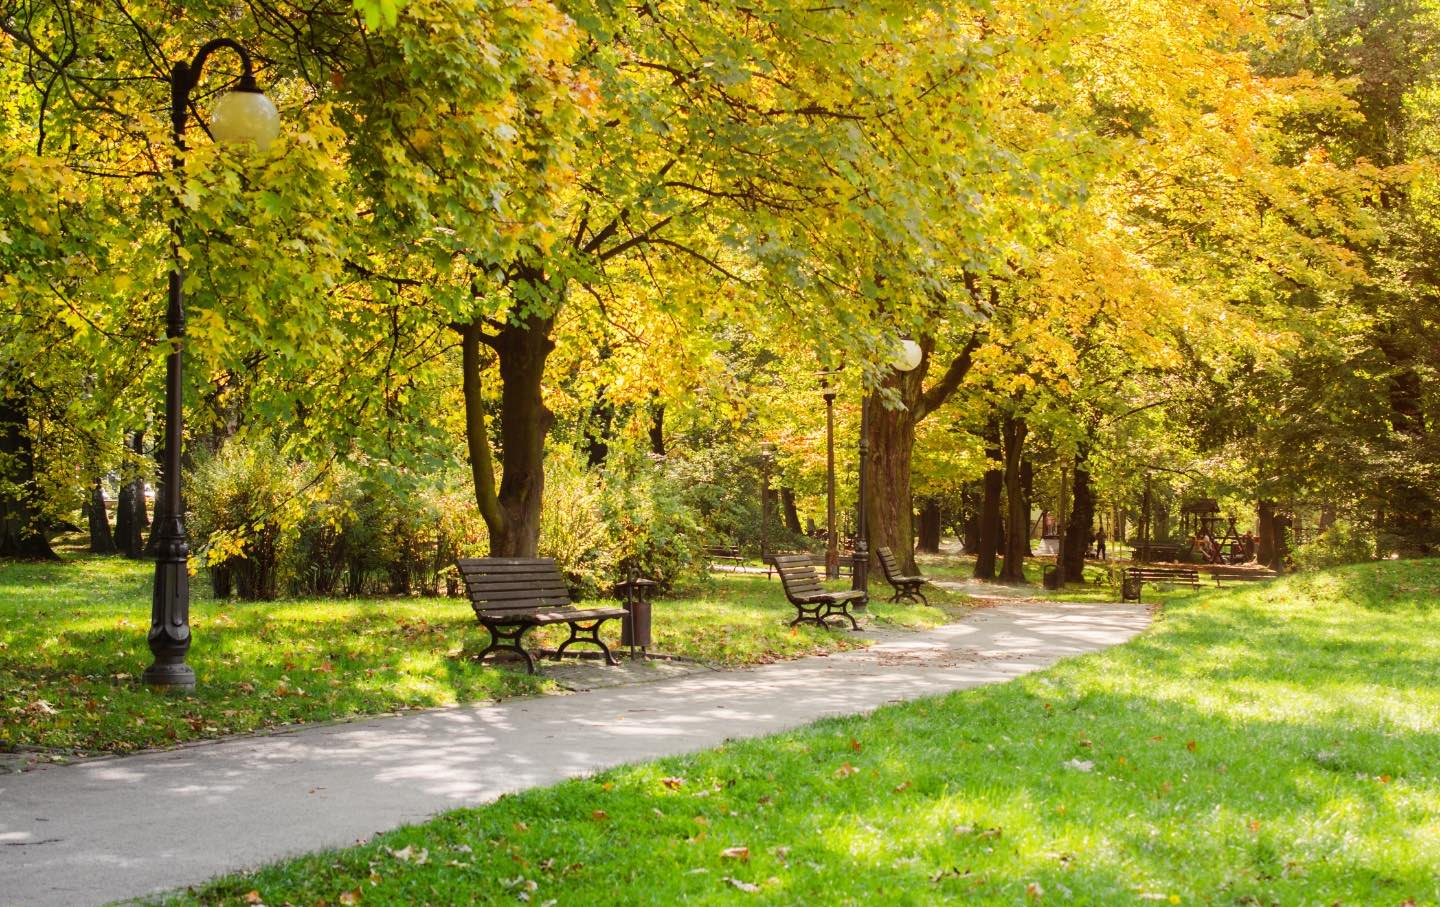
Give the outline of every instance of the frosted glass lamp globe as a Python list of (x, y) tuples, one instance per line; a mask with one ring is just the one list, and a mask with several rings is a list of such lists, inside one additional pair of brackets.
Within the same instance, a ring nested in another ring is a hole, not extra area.
[(256, 89), (242, 87), (219, 97), (212, 109), (210, 126), (212, 135), (217, 141), (229, 144), (251, 142), (262, 150), (267, 149), (279, 133), (280, 125), (278, 112), (272, 101), (264, 94)]
[(907, 338), (900, 340), (895, 351), (892, 355), (890, 362), (891, 366), (900, 372), (908, 372), (916, 368), (921, 362), (923, 355), (920, 345), (915, 341)]

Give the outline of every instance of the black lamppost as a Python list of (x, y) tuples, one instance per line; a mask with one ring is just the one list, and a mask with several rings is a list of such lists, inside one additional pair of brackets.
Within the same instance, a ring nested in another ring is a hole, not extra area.
[(826, 578), (833, 580), (839, 577), (839, 552), (837, 530), (835, 491), (834, 416), (833, 404), (837, 394), (833, 381), (837, 372), (821, 372), (820, 376), (822, 383), (821, 390), (826, 406), (826, 533), (827, 540), (826, 563)]
[[(188, 544), (183, 518), (181, 460), (183, 437), (183, 351), (185, 328), (181, 226), (179, 215), (171, 217), (172, 264), (168, 287), (167, 336), (170, 346), (166, 367), (165, 444), (155, 542), (157, 559), (148, 644), (155, 661), (143, 672), (142, 681), (154, 687), (189, 689), (195, 686), (195, 673), (185, 660), (192, 639), (189, 625)], [(175, 147), (173, 164), (178, 176), (184, 172), (184, 136), (191, 96), (209, 54), (224, 47), (234, 51), (241, 59), (242, 74), (236, 89), (217, 98), (212, 110), (210, 133), (219, 142), (252, 142), (264, 149), (278, 135), (279, 119), (273, 103), (256, 87), (250, 55), (236, 41), (221, 38), (203, 44), (190, 63), (175, 63), (170, 76), (172, 135)]]
[[(868, 605), (868, 566), (869, 560), (867, 510), (867, 484), (866, 477), (869, 454), (868, 433), (871, 396), (867, 394), (862, 399), (861, 423), (858, 448), (859, 458), (859, 479), (857, 512), (857, 537), (854, 554), (852, 573), (852, 589), (867, 594), (858, 606)], [(924, 354), (918, 343), (909, 339), (901, 339), (887, 364), (898, 372), (909, 372), (919, 365)]]

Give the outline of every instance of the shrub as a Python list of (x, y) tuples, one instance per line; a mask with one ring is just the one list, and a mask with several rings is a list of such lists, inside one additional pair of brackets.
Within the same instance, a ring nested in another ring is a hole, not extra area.
[(216, 597), (227, 597), (232, 589), (243, 599), (266, 600), (275, 598), (279, 590), (281, 561), (287, 545), (292, 541), (304, 505), (300, 495), (305, 482), (303, 467), (286, 461), (269, 439), (228, 442), (218, 453), (198, 462), (189, 479), (190, 527), (204, 564), (209, 567)]
[(1294, 548), (1291, 555), (1294, 565), (1300, 570), (1316, 570), (1324, 568), (1374, 560), (1375, 542), (1373, 533), (1368, 529), (1344, 522), (1336, 522), (1310, 540)]

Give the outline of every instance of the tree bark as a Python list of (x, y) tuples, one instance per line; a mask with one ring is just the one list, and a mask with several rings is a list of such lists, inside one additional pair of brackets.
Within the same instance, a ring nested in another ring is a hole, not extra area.
[(1007, 502), (1007, 522), (1009, 530), (1006, 536), (1004, 558), (1000, 574), (1000, 580), (1017, 582), (1024, 581), (1023, 567), (1025, 554), (1028, 547), (1029, 513), (1025, 511), (1026, 504), (1021, 483), (1020, 469), (1027, 429), (1024, 419), (1007, 416), (1002, 427), (1005, 469), (1004, 480)]
[(869, 456), (865, 466), (867, 470), (867, 521), (869, 551), (874, 559), (880, 546), (889, 547), (898, 561), (901, 572), (911, 576), (918, 572), (914, 559), (911, 484), (911, 468), (915, 422), (913, 409), (886, 409), (875, 395), (865, 402), (869, 409)]
[(911, 372), (889, 371), (886, 384), (895, 389), (902, 403), (902, 409), (887, 409), (874, 397), (869, 398), (868, 441), (869, 457), (866, 467), (868, 545), (873, 557), (879, 546), (887, 546), (895, 553), (903, 573), (915, 574), (911, 467), (916, 425), (948, 400), (958, 388), (969, 371), (974, 349), (978, 346), (980, 334), (975, 332), (961, 351), (949, 362), (943, 375), (926, 388), (925, 381), (932, 363), (933, 338), (922, 337), (920, 341), (922, 352), (921, 364)]
[(663, 457), (667, 455), (664, 430), (665, 408), (664, 403), (654, 403), (651, 408), (651, 418), (648, 432), (650, 443), (651, 453), (657, 456)]
[(1026, 515), (1025, 540), (1025, 556), (1033, 556), (1030, 534), (1029, 514), (1032, 512), (1034, 476), (1033, 462), (1028, 458), (1022, 459), (1020, 477), (1022, 497), (1024, 502), (1023, 511)]
[(1095, 497), (1088, 465), (1088, 447), (1082, 445), (1078, 450), (1075, 463), (1073, 485), (1073, 502), (1066, 528), (1064, 543), (1062, 582), (1083, 582), (1084, 555), (1094, 534)]
[(501, 479), (496, 502), (502, 518), (499, 525), (490, 527), (492, 557), (533, 557), (537, 554), (544, 483), (544, 461), (546, 438), (555, 418), (544, 402), (542, 384), (546, 362), (555, 345), (552, 338), (553, 318), (531, 317), (524, 325), (506, 324), (490, 344), (498, 355), (502, 386), (500, 411)]
[[(996, 578), (997, 557), (1001, 544), (1001, 502), (1004, 474), (1001, 468), (996, 467), (986, 470), (982, 482), (982, 497), (978, 522), (978, 532), (974, 578), (988, 580)], [(987, 456), (992, 463), (1001, 463), (1003, 455), (1000, 445), (1000, 434), (998, 422), (992, 420), (986, 431)]]
[(108, 555), (116, 553), (116, 547), (109, 522), (101, 479), (96, 477), (92, 484), (86, 510), (90, 541), (90, 549), (91, 553)]
[(928, 497), (922, 505), (919, 513), (918, 536), (917, 550), (926, 553), (935, 554), (939, 553), (942, 530), (942, 516), (941, 509), (938, 499)]
[(1258, 503), (1257, 514), (1257, 545), (1256, 558), (1258, 563), (1268, 566), (1272, 564), (1275, 558), (1276, 545), (1275, 506), (1273, 500), (1263, 499)]
[(780, 490), (783, 517), (787, 530), (796, 535), (800, 535), (803, 531), (797, 509), (793, 490), (783, 485)]
[(36, 493), (34, 448), (29, 421), (30, 388), (23, 385), (18, 387), (0, 388), (0, 556), (51, 560), (58, 559), (47, 538)]

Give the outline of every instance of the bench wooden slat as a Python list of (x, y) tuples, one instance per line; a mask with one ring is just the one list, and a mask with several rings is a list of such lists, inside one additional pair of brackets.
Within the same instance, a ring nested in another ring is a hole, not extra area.
[(524, 593), (554, 595), (568, 595), (568, 586), (550, 579), (542, 582), (526, 583), (503, 583), (491, 584), (466, 581), (467, 588), (472, 594), (487, 597), (509, 597), (514, 593)]

